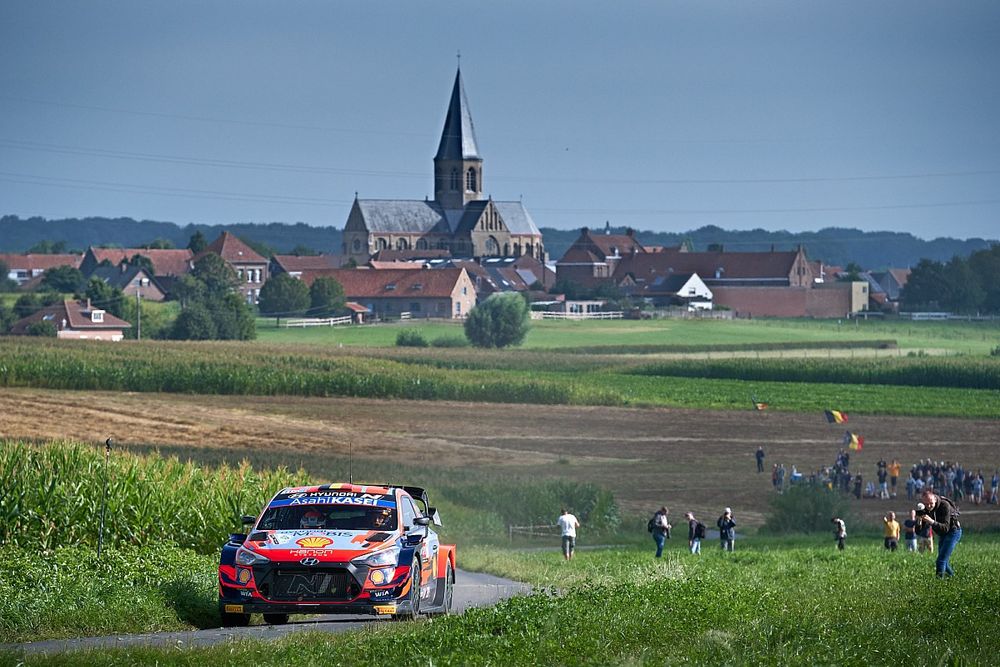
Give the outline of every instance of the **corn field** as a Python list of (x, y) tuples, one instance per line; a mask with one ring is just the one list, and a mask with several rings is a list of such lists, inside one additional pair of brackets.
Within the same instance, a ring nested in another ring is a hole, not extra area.
[(38, 445), (12, 439), (0, 441), (0, 544), (48, 550), (67, 545), (97, 545), (105, 478), (108, 488), (104, 538), (105, 546), (146, 546), (164, 542), (206, 553), (216, 552), (229, 532), (239, 532), (241, 514), (255, 514), (278, 488), (306, 481), (304, 471), (293, 473), (282, 468), (260, 471), (245, 462), (235, 467), (225, 465), (212, 469), (158, 455), (138, 456), (113, 450), (106, 471), (103, 447), (65, 442)]

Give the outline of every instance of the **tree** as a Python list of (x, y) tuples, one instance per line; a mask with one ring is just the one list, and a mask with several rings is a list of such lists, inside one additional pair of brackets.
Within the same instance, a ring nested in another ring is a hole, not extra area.
[(47, 240), (41, 240), (28, 248), (27, 253), (30, 254), (61, 254), (66, 252), (66, 241), (59, 241), (55, 242)]
[(0, 334), (7, 333), (18, 318), (13, 309), (8, 307), (2, 302), (0, 302)]
[(928, 259), (922, 259), (913, 269), (902, 292), (901, 299), (904, 310), (912, 311), (929, 310), (938, 310), (943, 307), (942, 300), (943, 286), (945, 282), (944, 267), (942, 263)]
[(174, 249), (175, 247), (171, 240), (161, 238), (157, 238), (148, 243), (140, 245), (139, 247), (147, 249)]
[(9, 277), (10, 271), (9, 266), (4, 261), (0, 260), (0, 292), (13, 292), (18, 286), (17, 282)]
[(992, 313), (1000, 313), (1000, 244), (994, 244), (989, 249), (975, 252), (969, 258), (969, 264), (979, 284), (984, 291), (982, 305), (982, 311)]
[(861, 273), (862, 269), (856, 262), (851, 262), (846, 265), (844, 274), (837, 279), (841, 282), (853, 282), (862, 281)]
[(26, 333), (30, 336), (51, 337), (57, 337), (59, 331), (53, 321), (43, 320), (31, 323), (26, 329)]
[(310, 289), (300, 280), (286, 273), (282, 273), (268, 279), (262, 287), (259, 295), (258, 306), (260, 313), (266, 315), (273, 315), (280, 319), (280, 315), (301, 315), (310, 307)]
[(568, 299), (577, 299), (590, 295), (583, 286), (576, 282), (565, 278), (558, 278), (551, 291), (553, 294), (562, 294)]
[(99, 278), (93, 277), (88, 283), (84, 296), (89, 299), (94, 306), (104, 310), (108, 313), (116, 317), (123, 318), (125, 296), (122, 290), (106, 283)]
[(524, 298), (516, 293), (499, 293), (493, 295), (470, 311), (464, 326), (466, 336), (474, 346), (488, 348), (501, 348), (513, 345), (518, 345), (525, 339), (529, 326), (529, 308)]
[(44, 272), (41, 284), (52, 291), (64, 293), (74, 293), (79, 291), (85, 282), (82, 273), (77, 269), (71, 266), (59, 266), (48, 269)]
[(190, 274), (205, 285), (205, 298), (219, 298), (237, 288), (240, 282), (235, 272), (228, 263), (215, 253), (208, 253), (196, 262)]
[(217, 330), (214, 320), (204, 306), (199, 303), (189, 306), (182, 311), (175, 321), (171, 333), (171, 338), (185, 340), (211, 340), (217, 338)]
[(187, 247), (192, 253), (196, 255), (204, 251), (207, 247), (208, 243), (201, 231), (196, 231), (190, 238)]
[(310, 287), (309, 292), (311, 305), (310, 312), (314, 317), (331, 317), (344, 308), (345, 304), (345, 297), (343, 288), (337, 280), (331, 277), (318, 277)]
[(964, 258), (955, 255), (944, 267), (945, 279), (943, 287), (944, 293), (944, 301), (951, 312), (970, 314), (978, 313), (985, 298), (985, 292), (981, 287), (968, 261)]
[(36, 312), (42, 308), (41, 301), (36, 294), (27, 293), (20, 296), (14, 304), (13, 311), (18, 319), (24, 318)]
[(297, 256), (316, 256), (322, 253), (314, 249), (303, 244), (298, 244), (290, 250), (290, 254)]
[(151, 276), (155, 274), (153, 264), (150, 258), (141, 254), (134, 254), (128, 261), (128, 265), (132, 266), (136, 266), (142, 269)]

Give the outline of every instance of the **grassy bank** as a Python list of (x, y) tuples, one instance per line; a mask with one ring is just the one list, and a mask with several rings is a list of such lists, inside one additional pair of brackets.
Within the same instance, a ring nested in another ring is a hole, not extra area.
[(25, 665), (91, 664), (96, 665), (156, 664), (165, 665), (338, 665), (379, 664), (388, 656), (406, 656), (411, 663), (440, 665), (623, 664), (992, 664), (1000, 637), (994, 609), (1000, 586), (993, 572), (999, 548), (995, 542), (969, 539), (959, 545), (954, 562), (958, 576), (942, 582), (933, 578), (931, 557), (883, 551), (875, 540), (850, 542), (846, 552), (835, 552), (832, 541), (821, 537), (768, 549), (767, 542), (727, 555), (708, 548), (701, 558), (675, 552), (656, 562), (648, 549), (581, 552), (571, 564), (563, 563), (558, 554), (481, 551), (467, 554), (463, 562), (560, 588), (558, 597), (544, 592), (453, 617), (404, 625), (374, 624), (370, 630), (344, 635), (301, 634), (276, 642), (243, 641), (204, 649), (126, 649), (26, 658)]

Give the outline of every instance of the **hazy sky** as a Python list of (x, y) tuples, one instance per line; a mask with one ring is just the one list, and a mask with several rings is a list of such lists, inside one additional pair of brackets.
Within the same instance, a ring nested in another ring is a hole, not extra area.
[(492, 2), (180, 1), (64, 2), (6, 0), (0, 4), (0, 213), (53, 217), (120, 216), (187, 223), (296, 222), (343, 227), (353, 197), (419, 199), (433, 195), (432, 166), (460, 51), (462, 71), (484, 163), (485, 190), (497, 200), (523, 199), (538, 225), (562, 228), (626, 224), (640, 229), (683, 231), (710, 224), (733, 229), (805, 230), (836, 226), (908, 231), (916, 235), (1000, 238), (1000, 1), (808, 1)]

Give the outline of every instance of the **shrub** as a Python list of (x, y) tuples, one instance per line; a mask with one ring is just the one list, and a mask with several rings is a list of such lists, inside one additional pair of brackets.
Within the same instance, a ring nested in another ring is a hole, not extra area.
[(471, 310), (464, 326), (466, 336), (474, 346), (488, 348), (499, 348), (520, 345), (528, 333), (530, 313), (527, 303), (521, 295), (516, 293), (503, 293), (493, 295)]
[(396, 339), (396, 345), (402, 347), (428, 347), (428, 342), (418, 330), (412, 329), (405, 329), (398, 332)]
[(772, 511), (765, 521), (762, 532), (773, 533), (808, 533), (832, 531), (831, 517), (840, 517), (846, 521), (850, 532), (853, 518), (853, 512), (850, 506), (849, 496), (840, 492), (809, 484), (790, 486), (785, 493), (775, 496), (771, 502)]
[(53, 322), (46, 320), (40, 320), (42, 321), (35, 322), (28, 326), (26, 330), (28, 335), (32, 336), (49, 337), (57, 337), (58, 332), (56, 326)]
[(461, 336), (441, 336), (431, 340), (431, 346), (437, 348), (459, 348), (468, 347), (470, 344), (468, 340)]
[(308, 309), (310, 304), (309, 288), (301, 281), (286, 273), (282, 273), (268, 279), (260, 290), (258, 306), (262, 315), (300, 315)]

